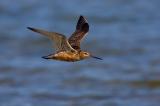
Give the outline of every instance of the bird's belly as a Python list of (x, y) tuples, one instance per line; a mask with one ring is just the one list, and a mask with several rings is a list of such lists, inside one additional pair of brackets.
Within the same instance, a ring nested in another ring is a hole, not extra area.
[(71, 62), (78, 61), (80, 60), (79, 55), (77, 53), (67, 52), (60, 52), (56, 54), (55, 53), (55, 58), (54, 59), (63, 61), (67, 61)]

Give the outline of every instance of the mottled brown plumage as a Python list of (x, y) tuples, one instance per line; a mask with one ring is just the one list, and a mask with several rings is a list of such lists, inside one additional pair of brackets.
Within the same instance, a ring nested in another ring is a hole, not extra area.
[(89, 52), (85, 52), (80, 49), (80, 43), (82, 39), (87, 33), (89, 30), (89, 26), (87, 20), (82, 16), (80, 16), (78, 21), (77, 24), (75, 32), (73, 33), (69, 39), (67, 39), (64, 35), (54, 32), (45, 31), (41, 29), (34, 28), (28, 27), (27, 28), (33, 31), (41, 34), (47, 37), (53, 41), (56, 51), (56, 53), (48, 55), (49, 56), (43, 56), (43, 58), (48, 59), (53, 59), (57, 60), (66, 61), (72, 62), (81, 60), (86, 58), (91, 57), (98, 59), (99, 59), (103, 60), (102, 59), (91, 55)]
[(79, 50), (80, 50), (80, 43), (82, 39), (82, 37), (83, 39), (85, 35), (87, 35), (88, 30), (89, 32), (89, 25), (86, 19), (82, 16), (80, 16), (79, 20), (78, 20), (75, 32), (72, 34), (68, 41), (69, 41), (70, 44), (74, 49)]

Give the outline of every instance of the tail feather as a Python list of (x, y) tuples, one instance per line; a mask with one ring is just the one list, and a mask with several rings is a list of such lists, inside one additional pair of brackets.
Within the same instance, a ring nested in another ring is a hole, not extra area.
[(46, 56), (42, 56), (43, 59), (53, 59), (54, 57), (54, 55), (53, 54)]
[(43, 59), (52, 59), (47, 56), (42, 56)]

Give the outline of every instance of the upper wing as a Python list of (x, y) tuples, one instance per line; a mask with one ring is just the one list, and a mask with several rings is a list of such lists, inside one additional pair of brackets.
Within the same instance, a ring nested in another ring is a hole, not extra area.
[(78, 50), (80, 50), (80, 42), (85, 35), (86, 35), (89, 30), (89, 25), (86, 19), (82, 16), (80, 16), (78, 22), (77, 23), (76, 30), (71, 36), (68, 40), (70, 45), (75, 49)]
[(68, 42), (67, 38), (63, 35), (55, 32), (50, 32), (39, 29), (28, 27), (27, 28), (33, 31), (41, 34), (51, 39), (54, 43), (56, 50), (57, 51), (75, 51)]

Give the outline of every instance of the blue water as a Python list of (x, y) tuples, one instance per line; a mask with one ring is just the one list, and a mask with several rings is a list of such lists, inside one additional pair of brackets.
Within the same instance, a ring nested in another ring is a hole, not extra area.
[[(70, 0), (66, 1), (62, 0), (47, 0), (43, 1), (35, 0), (16, 0), (12, 1), (8, 0), (1, 0), (0, 3), (0, 79), (0, 106), (159, 106), (160, 102), (160, 16), (159, 12), (160, 8), (160, 0), (87, 0)], [(54, 52), (54, 48), (52, 48), (52, 43), (44, 37), (30, 31), (26, 28), (27, 26), (59, 32), (69, 37), (75, 29), (75, 26), (78, 19), (79, 15), (84, 15), (88, 20), (90, 27), (89, 33), (83, 41), (82, 44), (82, 49), (90, 51), (95, 55), (103, 58), (103, 61), (93, 59), (89, 59), (73, 63), (69, 63), (65, 62), (44, 60), (41, 57)]]

